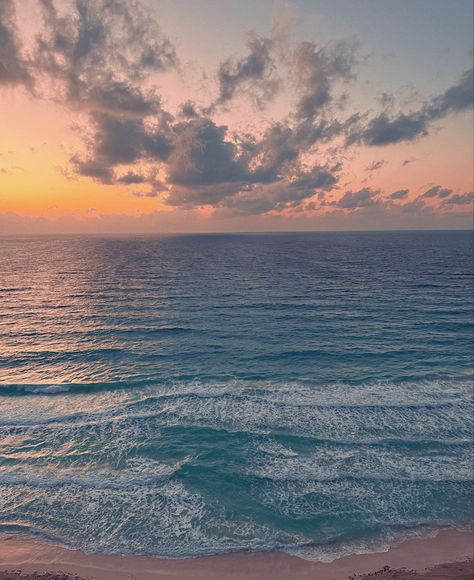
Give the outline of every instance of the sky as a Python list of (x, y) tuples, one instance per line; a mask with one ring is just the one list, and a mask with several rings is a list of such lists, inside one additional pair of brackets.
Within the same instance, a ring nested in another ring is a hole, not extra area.
[(213, 0), (0, 0), (0, 233), (134, 233), (471, 228), (473, 221), (473, 5), (471, 0)]

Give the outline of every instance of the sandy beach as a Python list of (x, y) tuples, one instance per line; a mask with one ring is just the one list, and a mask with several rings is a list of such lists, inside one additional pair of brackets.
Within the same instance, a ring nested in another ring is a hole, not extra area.
[(350, 578), (407, 579), (430, 578), (467, 580), (473, 578), (473, 533), (451, 530), (441, 530), (436, 537), (407, 539), (383, 553), (354, 555), (338, 559), (330, 563), (315, 562), (279, 553), (245, 553), (185, 559), (166, 559), (128, 556), (89, 554), (79, 551), (66, 549), (52, 543), (13, 534), (4, 536), (0, 544), (0, 580), (32, 579), (59, 580), (72, 578), (106, 580), (288, 580), (302, 579), (343, 580)]

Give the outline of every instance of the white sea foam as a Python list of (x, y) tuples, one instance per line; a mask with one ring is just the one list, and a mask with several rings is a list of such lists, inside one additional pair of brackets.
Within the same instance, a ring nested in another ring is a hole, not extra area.
[(425, 440), (451, 442), (469, 440), (471, 435), (471, 383), (466, 381), (453, 383), (439, 381), (386, 386), (374, 385), (346, 386), (337, 385), (313, 386), (294, 384), (275, 385), (271, 393), (268, 383), (250, 385), (241, 381), (231, 383), (203, 385), (198, 383), (132, 390), (123, 390), (75, 395), (73, 406), (69, 395), (63, 393), (61, 397), (16, 400), (16, 398), (3, 400), (0, 410), (0, 425), (22, 427), (49, 424), (51, 429), (64, 429), (79, 428), (99, 423), (137, 421), (154, 423), (155, 427), (175, 425), (198, 425), (259, 434), (285, 430), (297, 435), (339, 441), (378, 441), (396, 439), (419, 441)]
[(75, 486), (83, 488), (102, 490), (124, 490), (129, 488), (140, 487), (158, 486), (166, 484), (170, 479), (190, 458), (185, 458), (172, 465), (164, 464), (150, 458), (132, 457), (124, 461), (120, 469), (101, 467), (62, 467), (26, 466), (21, 464), (13, 467), (6, 466), (0, 469), (0, 485), (24, 485), (34, 488), (58, 488), (64, 486)]
[[(286, 545), (307, 543), (308, 539), (296, 534), (289, 534), (246, 518), (229, 519), (218, 505), (211, 510), (198, 493), (189, 491), (180, 481), (170, 480), (161, 486), (116, 488), (89, 487), (83, 488), (71, 482), (60, 487), (40, 488), (35, 495), (34, 520), (43, 523), (37, 530), (49, 536), (53, 529), (58, 531), (55, 535), (68, 545), (90, 551), (157, 555), (165, 557), (181, 557), (228, 552), (241, 549), (258, 550), (267, 550)], [(20, 486), (2, 488), (2, 494), (10, 507), (3, 512), (4, 521), (12, 521), (10, 516), (20, 520), (22, 511), (28, 508), (24, 487)], [(59, 503), (63, 509), (53, 512), (52, 506)]]
[(71, 389), (70, 385), (62, 384), (50, 384), (44, 385), (38, 384), (40, 385), (27, 385), (23, 386), (24, 391), (28, 393), (35, 394), (46, 394), (50, 395), (55, 394), (67, 392)]
[(331, 443), (320, 443), (312, 450), (298, 453), (269, 438), (262, 441), (257, 440), (245, 451), (249, 461), (248, 475), (279, 481), (326, 481), (342, 479), (379, 480), (438, 481), (470, 482), (472, 478), (472, 451), (470, 443), (460, 446), (449, 447), (437, 445), (435, 453), (432, 448), (428, 446), (411, 454), (405, 448), (395, 444), (388, 446), (379, 446), (358, 444), (354, 445)]
[[(268, 521), (297, 521), (332, 522), (327, 537), (338, 537), (341, 528), (357, 521), (375, 529), (383, 525), (404, 529), (423, 523), (437, 505), (436, 521), (450, 524), (450, 512), (444, 512), (438, 498), (445, 493), (454, 504), (465, 501), (472, 481), (469, 445), (471, 440), (471, 383), (467, 381), (435, 381), (409, 384), (317, 385), (302, 382), (275, 384), (268, 382), (230, 381), (223, 383), (192, 383), (80, 393), (59, 392), (52, 396), (2, 397), (0, 408), (1, 509), (5, 519), (41, 523), (41, 530), (87, 550), (145, 553), (166, 556), (183, 556), (246, 549), (296, 549), (305, 557), (330, 558), (348, 551), (368, 549), (365, 543), (313, 547), (313, 538), (283, 531), (286, 527)], [(187, 479), (196, 467), (209, 469), (209, 478), (218, 477), (219, 453), (207, 465), (200, 460), (209, 452), (208, 439), (216, 436), (216, 440), (228, 438), (233, 461), (225, 467), (233, 470), (235, 485), (240, 478), (265, 517), (261, 520), (233, 512), (232, 517), (211, 489), (201, 494), (198, 477)], [(171, 436), (176, 443), (174, 460), (159, 460), (163, 438)], [(336, 520), (342, 512), (350, 523)]]
[(424, 526), (420, 526), (419, 528), (409, 529), (401, 531), (396, 531), (387, 529), (381, 533), (374, 537), (344, 542), (336, 542), (325, 544), (313, 544), (286, 549), (285, 550), (288, 554), (297, 556), (310, 561), (316, 561), (328, 563), (332, 562), (337, 559), (357, 554), (367, 554), (388, 552), (389, 549), (407, 539), (416, 537), (433, 538), (439, 533), (439, 528)]

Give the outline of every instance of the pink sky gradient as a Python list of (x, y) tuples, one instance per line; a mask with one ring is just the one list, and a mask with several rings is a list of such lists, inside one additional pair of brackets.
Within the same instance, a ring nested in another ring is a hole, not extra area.
[[(354, 3), (338, 1), (339, 12), (324, 2), (297, 2), (283, 6), (265, 1), (255, 9), (250, 1), (238, 6), (201, 0), (195, 3), (142, 2), (143, 12), (130, 13), (126, 2), (116, 0), (116, 12), (102, 13), (102, 0), (86, 3), (88, 14), (82, 14), (80, 1), (0, 0), (0, 38), (5, 38), (0, 53), (0, 233), (168, 233), (173, 232), (362, 229), (472, 228), (473, 188), (472, 72), (468, 47), (472, 45), (472, 34), (458, 24), (469, 17), (469, 3), (455, 3), (450, 19), (426, 0), (414, 8), (413, 19), (432, 16), (425, 29), (397, 43), (398, 14), (390, 2), (378, 2), (378, 13), (365, 12), (362, 3), (351, 28), (343, 9), (354, 10)], [(424, 37), (444, 29), (439, 46), (431, 45)], [(362, 36), (371, 17), (378, 32)], [(413, 59), (405, 53), (413, 42)]]

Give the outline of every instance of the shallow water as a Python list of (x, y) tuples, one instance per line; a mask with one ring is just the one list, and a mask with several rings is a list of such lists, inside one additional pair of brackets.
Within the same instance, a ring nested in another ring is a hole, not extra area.
[(94, 237), (0, 238), (0, 530), (33, 531), (88, 550), (175, 556), (206, 554), (241, 549), (283, 549), (313, 558), (358, 551), (400, 535), (443, 526), (467, 526), (472, 513), (472, 469), (473, 241), (471, 232), (390, 232), (104, 238)]

